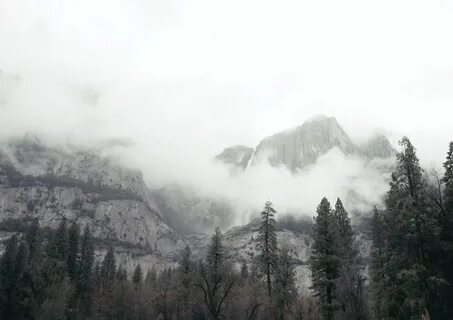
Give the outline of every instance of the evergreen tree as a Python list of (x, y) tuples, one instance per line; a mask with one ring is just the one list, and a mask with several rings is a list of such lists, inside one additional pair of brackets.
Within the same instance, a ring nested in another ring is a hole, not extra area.
[(450, 142), (446, 160), (444, 163), (445, 174), (442, 180), (445, 185), (444, 193), (445, 211), (441, 220), (441, 233), (442, 249), (441, 256), (443, 276), (447, 282), (447, 287), (443, 294), (443, 298), (441, 302), (445, 313), (445, 318), (453, 318), (453, 304), (450, 302), (453, 301), (453, 142)]
[(372, 221), (372, 244), (370, 254), (370, 267), (371, 289), (371, 294), (373, 301), (373, 312), (376, 319), (383, 319), (386, 313), (385, 308), (385, 283), (384, 278), (386, 277), (385, 272), (386, 253), (384, 227), (382, 215), (375, 206)]
[(20, 277), (26, 269), (27, 265), (28, 265), (29, 255), (29, 248), (27, 243), (22, 241), (19, 246), (16, 258), (15, 272), (18, 278), (19, 277)]
[(37, 220), (34, 220), (30, 225), (25, 235), (25, 239), (29, 247), (29, 259), (28, 263), (32, 263), (32, 261), (35, 257), (36, 256), (41, 256), (41, 233), (39, 228), (39, 224)]
[(143, 278), (143, 274), (142, 269), (140, 264), (137, 264), (136, 268), (135, 269), (133, 274), (132, 281), (136, 289), (140, 287), (141, 287), (142, 282)]
[(94, 281), (93, 281), (96, 287), (98, 287), (100, 286), (102, 281), (101, 270), (101, 266), (99, 262), (100, 261), (97, 261), (93, 270), (93, 277)]
[(336, 220), (339, 242), (338, 246), (340, 251), (341, 258), (343, 259), (346, 264), (350, 262), (358, 252), (353, 247), (354, 237), (348, 214), (343, 205), (341, 200), (338, 197), (335, 207), (334, 213)]
[[(444, 165), (445, 173), (443, 179), (444, 184), (445, 182), (445, 202), (447, 207), (449, 211), (453, 210), (453, 142), (450, 142), (446, 160), (443, 165)], [(451, 215), (453, 215), (450, 211), (449, 213)]]
[(193, 305), (193, 277), (194, 267), (191, 258), (192, 255), (190, 247), (188, 245), (179, 253), (179, 265), (176, 271), (176, 280), (178, 284), (179, 289), (177, 292), (177, 307), (176, 314), (177, 318), (188, 318), (191, 316)]
[(322, 320), (330, 320), (334, 319), (334, 312), (337, 307), (336, 284), (340, 271), (340, 262), (338, 236), (336, 218), (332, 211), (329, 201), (325, 198), (323, 198), (317, 209), (317, 215), (313, 229), (313, 240), (312, 253), (310, 259), (310, 268), (312, 272), (312, 288), (316, 296), (319, 300), (319, 305), (320, 315)]
[(340, 273), (336, 284), (337, 290), (337, 300), (340, 307), (336, 318), (348, 320), (357, 320), (366, 318), (366, 312), (364, 294), (364, 287), (365, 279), (363, 275), (364, 264), (358, 255), (358, 251), (354, 244), (354, 235), (348, 214), (339, 198), (338, 197), (334, 211), (335, 221), (334, 225), (338, 236), (338, 254), (340, 261)]
[(66, 218), (63, 218), (57, 230), (52, 233), (52, 238), (49, 244), (48, 249), (48, 256), (57, 260), (66, 262), (68, 258), (69, 248), (69, 235), (67, 227), (67, 222)]
[(273, 207), (271, 202), (267, 200), (264, 209), (261, 213), (261, 222), (259, 228), (257, 240), (258, 241), (257, 248), (259, 252), (256, 261), (258, 273), (260, 277), (265, 278), (269, 298), (272, 297), (272, 283), (277, 268), (278, 252), (278, 245), (276, 231), (276, 226), (274, 217), (277, 212)]
[(179, 275), (181, 279), (182, 285), (186, 288), (188, 287), (191, 280), (191, 274), (193, 270), (193, 264), (191, 258), (192, 253), (189, 245), (186, 245), (184, 249), (180, 251), (179, 260), (179, 267), (177, 270)]
[(116, 270), (116, 265), (115, 258), (112, 245), (110, 246), (108, 251), (103, 260), (100, 272), (101, 276), (104, 281), (109, 281), (114, 279), (115, 278)]
[(427, 183), (425, 179), (414, 147), (408, 138), (404, 137), (400, 142), (403, 149), (397, 156), (398, 161), (396, 170), (392, 175), (389, 191), (386, 198), (386, 210), (384, 215), (386, 230), (386, 249), (385, 278), (387, 317), (391, 319), (418, 319), (424, 314), (432, 315), (433, 307), (429, 298), (431, 294), (430, 289), (438, 286), (438, 275), (433, 272), (433, 254), (438, 246), (438, 229), (435, 215), (427, 203)]
[(2, 319), (13, 319), (13, 314), (14, 296), (16, 287), (16, 283), (19, 276), (17, 273), (17, 263), (18, 245), (18, 241), (17, 236), (13, 235), (7, 242), (6, 246), (5, 251), (0, 261), (0, 314)]
[(70, 277), (73, 281), (77, 281), (79, 265), (78, 266), (79, 260), (79, 247), (80, 229), (77, 223), (73, 223), (69, 230), (69, 234), (68, 257), (67, 261), (68, 269), (68, 273)]
[(80, 253), (78, 265), (78, 272), (77, 295), (80, 300), (80, 304), (82, 312), (86, 314), (90, 312), (89, 311), (91, 306), (91, 296), (94, 285), (95, 280), (93, 276), (94, 254), (94, 250), (93, 241), (88, 224), (84, 229), (83, 235), (81, 240)]

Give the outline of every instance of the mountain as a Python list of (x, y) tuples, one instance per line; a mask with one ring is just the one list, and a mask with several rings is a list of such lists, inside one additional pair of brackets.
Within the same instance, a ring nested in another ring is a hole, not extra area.
[[(374, 137), (363, 146), (357, 146), (338, 123), (336, 119), (332, 117), (320, 116), (307, 121), (300, 126), (277, 133), (262, 140), (254, 150), (251, 159), (244, 156), (251, 153), (251, 148), (245, 147), (238, 148), (236, 147), (227, 148), (220, 154), (215, 157), (227, 164), (236, 166), (243, 169), (250, 165), (256, 165), (263, 162), (267, 162), (274, 167), (283, 166), (294, 172), (316, 162), (318, 158), (334, 148), (338, 148), (344, 155), (357, 155), (368, 159), (379, 158), (388, 158), (395, 154), (395, 152), (387, 138), (383, 135)], [(237, 159), (244, 160), (246, 157), (247, 161), (237, 161)], [(247, 150), (246, 154), (243, 150)]]
[(139, 171), (126, 168), (107, 157), (101, 156), (97, 150), (65, 150), (46, 146), (35, 136), (27, 135), (23, 138), (12, 140), (1, 146), (0, 157), (0, 231), (21, 231), (26, 224), (36, 219), (42, 227), (56, 228), (64, 217), (70, 223), (75, 222), (83, 226), (89, 225), (93, 234), (99, 242), (112, 241), (119, 256), (119, 261), (126, 265), (132, 263), (141, 257), (153, 260), (155, 264), (167, 262), (167, 256), (183, 247), (185, 243), (184, 238), (169, 226), (156, 204)]
[(395, 149), (392, 146), (387, 138), (383, 135), (376, 135), (369, 139), (367, 143), (361, 147), (362, 152), (366, 157), (370, 159), (377, 158), (389, 158), (395, 155), (396, 153)]
[[(252, 264), (257, 252), (257, 221), (229, 229), (233, 212), (231, 205), (218, 199), (207, 198), (189, 189), (185, 189), (180, 186), (149, 190), (140, 172), (126, 167), (97, 150), (59, 148), (46, 146), (37, 136), (27, 135), (0, 145), (0, 251), (5, 240), (14, 233), (23, 232), (31, 221), (38, 220), (40, 227), (56, 229), (64, 218), (70, 223), (78, 223), (82, 228), (87, 224), (91, 229), (96, 241), (96, 257), (101, 260), (109, 244), (113, 244), (118, 263), (130, 271), (140, 262), (144, 271), (154, 266), (158, 269), (174, 265), (179, 251), (186, 245), (191, 245), (195, 260), (204, 258), (212, 229), (216, 226), (223, 226), (225, 246), (229, 257), (237, 263), (243, 261)], [(312, 223), (310, 218), (298, 220), (280, 217), (277, 234), (281, 244), (288, 246), (297, 263), (297, 283), (300, 291), (307, 291), (311, 282), (307, 261), (310, 255)], [(360, 243), (365, 253), (369, 241), (361, 238)]]
[[(311, 254), (313, 221), (308, 217), (297, 219), (292, 216), (286, 216), (277, 220), (276, 234), (280, 245), (286, 246), (296, 265), (296, 285), (299, 293), (310, 295), (311, 273), (309, 267), (309, 259)], [(224, 245), (229, 257), (237, 263), (236, 268), (240, 268), (239, 262), (245, 261), (248, 265), (252, 265), (257, 254), (259, 220), (255, 220), (245, 225), (234, 227), (224, 232), (223, 237)], [(361, 219), (354, 227), (356, 234), (356, 238), (360, 255), (366, 259), (369, 255), (371, 243), (370, 224), (369, 220)], [(211, 235), (201, 234), (193, 234), (187, 236), (187, 240), (195, 257), (203, 257)]]
[(243, 145), (239, 145), (224, 149), (222, 152), (215, 157), (217, 160), (221, 161), (226, 164), (231, 165), (236, 168), (244, 169), (247, 167), (250, 160), (253, 154), (254, 149)]

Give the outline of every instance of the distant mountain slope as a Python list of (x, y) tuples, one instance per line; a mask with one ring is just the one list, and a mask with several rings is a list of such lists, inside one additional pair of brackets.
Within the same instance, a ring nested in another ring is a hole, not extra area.
[[(252, 153), (251, 148), (245, 147), (240, 148), (236, 147), (227, 148), (220, 154), (215, 157), (230, 165), (232, 164), (243, 169), (248, 165), (255, 165), (260, 163), (267, 162), (273, 166), (284, 166), (293, 172), (306, 166), (315, 163), (318, 158), (334, 148), (341, 150), (343, 154), (348, 155), (354, 154), (368, 159), (379, 158), (388, 158), (395, 154), (395, 152), (387, 138), (383, 136), (374, 137), (362, 147), (355, 145), (347, 134), (339, 124), (335, 118), (331, 117), (319, 116), (302, 124), (302, 125), (295, 128), (280, 132), (263, 139), (254, 150), (253, 154), (249, 157), (244, 157), (244, 150), (247, 151), (246, 155)], [(243, 160), (244, 158), (248, 161), (238, 161), (237, 159)]]
[(184, 238), (167, 225), (144, 181), (140, 172), (128, 169), (93, 151), (66, 151), (46, 146), (36, 137), (28, 135), (23, 138), (13, 140), (1, 146), (0, 159), (0, 227), (20, 231), (21, 225), (33, 220), (38, 220), (41, 227), (56, 228), (64, 217), (70, 222), (76, 222), (82, 226), (89, 225), (96, 239), (113, 241), (119, 252), (134, 252), (138, 255), (150, 255), (164, 259), (169, 254), (175, 252), (184, 246)]
[[(296, 265), (296, 284), (300, 293), (309, 294), (311, 283), (311, 272), (309, 268), (309, 262), (312, 244), (312, 233), (313, 221), (307, 217), (301, 219), (297, 219), (288, 217), (281, 217), (277, 222), (277, 228), (276, 232), (278, 240), (280, 246), (286, 246), (294, 260)], [(254, 260), (258, 253), (257, 244), (259, 220), (255, 220), (248, 224), (241, 226), (234, 227), (226, 231), (223, 235), (224, 244), (230, 258), (238, 264), (243, 261), (250, 265), (254, 263)], [(357, 224), (353, 226), (356, 233), (356, 242), (361, 256), (367, 261), (371, 243), (371, 237), (369, 233), (370, 221), (365, 219), (360, 219)], [(203, 258), (211, 236), (204, 234), (194, 234), (187, 236), (187, 240), (193, 251), (194, 256), (198, 258)], [(237, 264), (237, 268), (241, 267)]]
[(389, 141), (385, 136), (381, 135), (376, 135), (371, 138), (366, 144), (361, 147), (362, 152), (366, 157), (370, 159), (377, 158), (389, 158), (395, 155), (396, 153), (395, 149), (392, 146)]
[(224, 149), (221, 153), (216, 156), (216, 159), (221, 161), (227, 164), (233, 165), (235, 167), (242, 169), (246, 168), (253, 154), (254, 149), (246, 146), (239, 145)]

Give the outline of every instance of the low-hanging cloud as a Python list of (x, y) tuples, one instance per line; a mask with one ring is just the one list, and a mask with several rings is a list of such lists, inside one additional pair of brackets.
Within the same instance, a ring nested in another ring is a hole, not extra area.
[(298, 125), (315, 114), (323, 113), (335, 117), (356, 142), (363, 142), (377, 129), (385, 132), (394, 143), (403, 135), (411, 136), (424, 163), (441, 162), (453, 129), (452, 89), (453, 49), (450, 32), (453, 28), (453, 9), (444, 1), (384, 1), (374, 4), (351, 0), (341, 2), (318, 3), (310, 1), (232, 1), (219, 3), (205, 0), (189, 1), (80, 1), (48, 0), (37, 3), (25, 0), (0, 2), (0, 139), (33, 131), (58, 143), (91, 146), (123, 145), (114, 152), (128, 165), (142, 169), (147, 183), (153, 187), (174, 184), (188, 185), (209, 196), (226, 198), (239, 207), (238, 223), (254, 209), (270, 198), (282, 210), (312, 213), (323, 195), (334, 201), (337, 196), (344, 197), (352, 209), (364, 209), (356, 198), (362, 198), (371, 204), (379, 202), (386, 189), (386, 176), (359, 158), (347, 157), (335, 149), (320, 158), (316, 164), (294, 176), (285, 169), (263, 165), (251, 167), (242, 174), (232, 177), (226, 168), (212, 161), (213, 156), (229, 145), (244, 144), (254, 147), (267, 135)]

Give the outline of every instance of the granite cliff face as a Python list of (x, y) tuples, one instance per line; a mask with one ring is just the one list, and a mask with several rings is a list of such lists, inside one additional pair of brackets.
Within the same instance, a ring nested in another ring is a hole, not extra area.
[(234, 168), (238, 168), (243, 170), (247, 167), (255, 149), (245, 146), (239, 145), (240, 146), (235, 146), (224, 149), (222, 152), (215, 157), (217, 160), (221, 161), (226, 164), (230, 165)]
[(151, 255), (165, 261), (167, 256), (183, 247), (185, 243), (183, 237), (167, 225), (144, 182), (140, 172), (128, 169), (115, 163), (112, 159), (104, 157), (93, 151), (65, 151), (48, 147), (41, 143), (38, 138), (28, 135), (21, 139), (12, 140), (2, 147), (0, 157), (0, 224), (7, 227), (12, 225), (19, 226), (33, 220), (38, 220), (41, 227), (56, 228), (64, 217), (70, 222), (76, 222), (82, 226), (89, 225), (95, 237), (101, 241), (107, 239), (115, 243), (118, 252), (123, 254), (119, 261), (132, 252), (137, 256)]
[(299, 169), (307, 165), (314, 163), (318, 157), (326, 153), (333, 148), (337, 147), (345, 154), (358, 153), (357, 149), (344, 131), (338, 124), (335, 118), (329, 118), (321, 117), (304, 123), (299, 127), (278, 133), (262, 140), (256, 148), (254, 154), (252, 161), (252, 165), (265, 161), (267, 161), (273, 166), (278, 166), (283, 165), (292, 171)]
[(369, 140), (361, 149), (363, 154), (369, 159), (378, 158), (389, 158), (395, 155), (396, 153), (395, 149), (391, 145), (389, 141), (385, 136), (381, 135), (376, 135)]
[(255, 165), (266, 162), (275, 167), (284, 166), (294, 173), (298, 170), (316, 162), (317, 159), (332, 149), (337, 147), (344, 155), (356, 155), (366, 159), (387, 158), (393, 156), (395, 152), (387, 138), (384, 136), (378, 136), (374, 137), (363, 146), (359, 146), (355, 145), (348, 135), (338, 123), (336, 119), (332, 117), (320, 116), (306, 122), (298, 127), (277, 133), (262, 140), (254, 150), (250, 158), (246, 161), (234, 161), (237, 159), (242, 159), (240, 150), (248, 150), (247, 156), (250, 152), (251, 148), (243, 147), (239, 150), (235, 147), (225, 149), (222, 153), (215, 157), (230, 165), (232, 164), (243, 169), (250, 165)]

